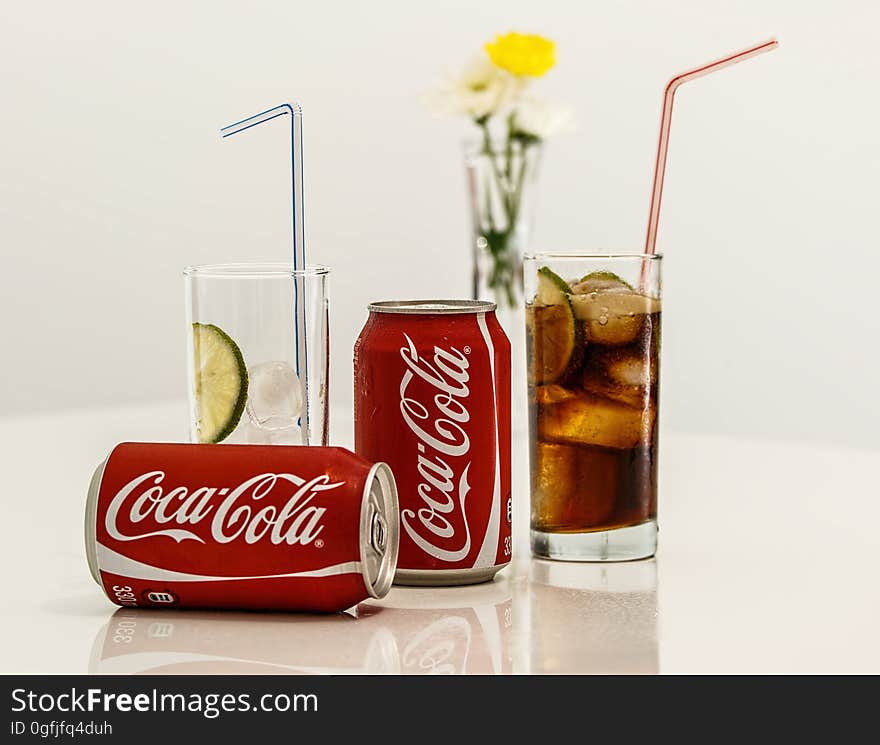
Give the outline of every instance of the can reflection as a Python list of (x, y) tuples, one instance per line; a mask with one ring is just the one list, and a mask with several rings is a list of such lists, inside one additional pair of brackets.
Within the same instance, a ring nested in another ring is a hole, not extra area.
[(533, 561), (530, 572), (529, 597), (530, 656), (528, 672), (540, 674), (656, 674), (659, 669), (657, 630), (657, 567), (655, 559), (645, 561), (598, 564)]
[(400, 673), (414, 675), (448, 675), (471, 674), (493, 675), (510, 674), (512, 669), (512, 656), (510, 639), (513, 622), (511, 596), (508, 583), (503, 581), (471, 586), (444, 588), (394, 588), (386, 599), (380, 601), (385, 613), (394, 613), (391, 627), (400, 655)]
[(91, 674), (383, 674), (399, 672), (399, 656), (394, 637), (384, 625), (369, 622), (371, 616), (357, 620), (348, 615), (316, 616), (195, 611), (170, 611), (132, 610), (123, 608), (116, 612), (97, 635), (92, 648), (89, 670)]
[(327, 615), (258, 614), (241, 612), (118, 610), (97, 634), (92, 647), (88, 672), (94, 674), (509, 674), (511, 654), (507, 636), (512, 623), (510, 594), (506, 584), (497, 582), (471, 588), (425, 589), (395, 588), (386, 600), (360, 604), (357, 618), (345, 614)]

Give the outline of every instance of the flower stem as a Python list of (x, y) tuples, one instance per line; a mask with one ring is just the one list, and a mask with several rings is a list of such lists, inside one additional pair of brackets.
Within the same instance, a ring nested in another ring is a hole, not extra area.
[[(487, 285), (494, 291), (499, 306), (515, 307), (517, 302), (516, 292), (518, 260), (511, 240), (516, 232), (526, 174), (528, 143), (523, 142), (516, 132), (515, 122), (512, 116), (507, 119), (506, 138), (503, 147), (504, 168), (493, 150), (488, 116), (474, 121), (482, 132), (481, 155), (487, 159), (491, 177), (495, 182), (495, 189), (486, 183), (483, 211), (481, 222), (485, 228), (481, 230), (492, 265), (486, 278)], [(493, 196), (496, 191), (506, 219), (504, 225), (495, 219), (495, 202)], [(518, 169), (514, 166), (519, 156)]]

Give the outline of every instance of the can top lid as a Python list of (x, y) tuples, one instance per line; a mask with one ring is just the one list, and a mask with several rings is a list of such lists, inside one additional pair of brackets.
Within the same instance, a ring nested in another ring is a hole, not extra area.
[(376, 313), (417, 314), (469, 314), (494, 311), (496, 307), (495, 302), (474, 300), (463, 300), (433, 299), (431, 300), (401, 300), (373, 302), (369, 304), (368, 311)]
[(104, 471), (107, 463), (107, 458), (94, 471), (88, 490), (86, 503), (84, 528), (85, 548), (88, 566), (91, 576), (99, 586), (102, 584), (97, 560), (96, 524), (97, 518), (97, 503)]
[(384, 463), (377, 463), (372, 466), (365, 483), (360, 515), (361, 558), (365, 583), (370, 596), (381, 599), (387, 594), (391, 586), (397, 565), (400, 535), (397, 487), (390, 466)]

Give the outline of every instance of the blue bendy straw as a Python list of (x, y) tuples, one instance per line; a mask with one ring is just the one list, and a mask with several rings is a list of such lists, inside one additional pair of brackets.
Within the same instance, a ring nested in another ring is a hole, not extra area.
[[(223, 139), (282, 116), (289, 115), (291, 123), (291, 165), (292, 211), (293, 263), (294, 269), (306, 269), (305, 257), (302, 134), (302, 108), (295, 102), (282, 104), (224, 127), (219, 130)], [(305, 285), (303, 277), (297, 276), (295, 280), (295, 309), (296, 373), (303, 387), (303, 415), (300, 420), (303, 434), (303, 444), (309, 444), (308, 421), (308, 368), (306, 338), (305, 299)]]

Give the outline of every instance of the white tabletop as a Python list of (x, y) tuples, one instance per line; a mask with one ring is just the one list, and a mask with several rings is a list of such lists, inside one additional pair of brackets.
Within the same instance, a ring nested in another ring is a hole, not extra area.
[[(661, 439), (660, 548), (655, 560), (618, 564), (573, 564), (532, 560), (528, 557), (525, 434), (516, 432), (514, 488), (515, 561), (491, 583), (472, 587), (432, 589), (394, 588), (385, 600), (360, 604), (356, 619), (344, 613), (333, 616), (126, 610), (110, 604), (88, 574), (82, 540), (82, 510), (91, 471), (119, 440), (183, 440), (184, 403), (168, 403), (0, 420), (5, 493), (0, 511), (3, 576), (0, 673), (276, 672), (387, 673), (729, 673), (880, 672), (878, 549), (880, 453), (786, 442), (664, 432)], [(335, 410), (333, 442), (351, 445), (350, 414)]]

